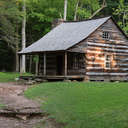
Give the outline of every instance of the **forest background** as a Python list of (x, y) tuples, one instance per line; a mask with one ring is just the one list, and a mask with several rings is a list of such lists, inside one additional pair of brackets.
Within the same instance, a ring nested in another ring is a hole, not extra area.
[[(21, 50), (23, 46), (22, 47), (23, 39), (23, 33), (25, 27), (25, 31), (26, 35), (25, 40), (26, 46), (28, 46), (36, 41), (42, 37), (52, 29), (52, 24), (54, 20), (59, 19), (63, 19), (64, 15), (64, 7), (65, 1), (63, 0), (0, 0), (0, 71), (18, 71), (19, 69), (19, 58), (17, 54), (17, 52)], [(86, 20), (90, 18), (96, 18), (100, 17), (113, 16), (116, 21), (126, 34), (128, 35), (128, 0), (68, 0), (67, 9), (67, 19), (68, 21), (77, 20)], [(36, 59), (33, 57), (26, 57), (26, 65), (30, 68), (26, 68), (28, 72), (29, 71), (33, 70)], [(31, 66), (33, 62), (33, 67), (31, 67)]]

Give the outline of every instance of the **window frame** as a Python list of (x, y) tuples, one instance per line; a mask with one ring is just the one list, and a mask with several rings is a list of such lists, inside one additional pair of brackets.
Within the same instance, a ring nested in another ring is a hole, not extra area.
[(105, 40), (109, 40), (111, 36), (110, 37), (110, 32), (108, 31), (103, 31), (102, 34), (102, 38)]
[[(112, 59), (110, 54), (105, 54), (105, 62), (104, 60), (105, 69), (111, 69), (111, 61)], [(109, 67), (107, 67), (107, 62), (109, 65)], [(109, 59), (106, 57), (109, 56)]]

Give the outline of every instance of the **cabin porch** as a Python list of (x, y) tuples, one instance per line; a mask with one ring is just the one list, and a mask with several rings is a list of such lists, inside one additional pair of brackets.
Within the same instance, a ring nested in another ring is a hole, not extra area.
[(38, 76), (43, 78), (44, 79), (52, 80), (52, 79), (56, 80), (67, 79), (83, 79), (85, 76), (86, 71), (85, 70), (85, 54), (81, 53), (76, 53), (64, 51), (65, 52), (48, 52), (40, 53), (39, 56), (39, 63), (38, 72)]

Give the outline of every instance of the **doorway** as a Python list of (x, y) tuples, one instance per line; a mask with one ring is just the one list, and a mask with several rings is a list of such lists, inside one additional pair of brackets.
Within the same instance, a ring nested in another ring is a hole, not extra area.
[(64, 56), (60, 55), (56, 57), (56, 66), (57, 72), (56, 70), (57, 73), (55, 74), (59, 75), (63, 75), (63, 57)]

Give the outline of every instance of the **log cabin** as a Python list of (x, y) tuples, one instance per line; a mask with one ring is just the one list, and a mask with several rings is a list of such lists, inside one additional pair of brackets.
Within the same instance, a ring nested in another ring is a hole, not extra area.
[(47, 79), (61, 78), (68, 79), (83, 79), (86, 81), (128, 81), (128, 40), (127, 36), (121, 29), (117, 24), (112, 17), (107, 17), (103, 18), (95, 19), (83, 21), (77, 21), (69, 22), (65, 21), (60, 24), (54, 28), (42, 38), (20, 52), (19, 53), (20, 55), (25, 54), (33, 55), (31, 54), (39, 55), (39, 62), (38, 75), (43, 77)]

